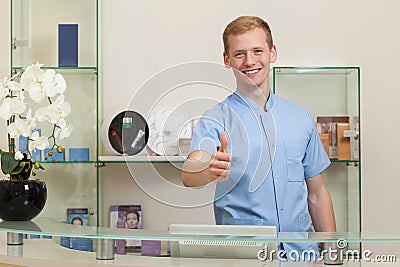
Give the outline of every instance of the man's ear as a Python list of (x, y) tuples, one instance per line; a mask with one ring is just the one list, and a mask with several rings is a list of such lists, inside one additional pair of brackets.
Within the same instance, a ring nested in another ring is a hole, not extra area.
[(270, 63), (272, 63), (276, 62), (277, 58), (277, 50), (275, 45), (273, 45), (272, 49), (270, 51)]
[(229, 58), (226, 52), (223, 52), (224, 63), (226, 68), (231, 68), (230, 61), (229, 63)]

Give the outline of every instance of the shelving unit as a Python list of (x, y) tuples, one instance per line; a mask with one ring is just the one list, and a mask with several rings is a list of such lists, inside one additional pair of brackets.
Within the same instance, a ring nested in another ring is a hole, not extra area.
[[(37, 173), (37, 178), (45, 181), (48, 188), (48, 196), (47, 203), (41, 215), (51, 217), (59, 221), (66, 221), (66, 208), (75, 208), (88, 207), (90, 213), (89, 224), (94, 226), (98, 225), (97, 212), (98, 208), (97, 197), (97, 169), (93, 167), (98, 160), (97, 126), (98, 108), (98, 0), (56, 0), (52, 1), (44, 0), (10, 0), (11, 12), (11, 72), (15, 73), (28, 66), (37, 62), (43, 64), (42, 68), (46, 69), (50, 68), (63, 75), (67, 83), (66, 100), (72, 105), (72, 110), (66, 119), (75, 126), (70, 138), (61, 140), (60, 144), (65, 148), (65, 161), (54, 164), (45, 162), (43, 153), (41, 162), (45, 170)], [(78, 67), (60, 67), (58, 60), (58, 24), (78, 24)], [(69, 148), (89, 148), (89, 160), (74, 160), (69, 158)], [(45, 127), (42, 131), (47, 131)]]
[(317, 67), (277, 66), (272, 68), (272, 86), (273, 90), (276, 94), (305, 108), (309, 111), (316, 124), (317, 122), (317, 116), (349, 116), (350, 129), (358, 132), (358, 137), (350, 137), (351, 150), (350, 159), (346, 160), (331, 159), (331, 166), (323, 173), (325, 181), (332, 196), (338, 232), (361, 232), (361, 156), (359, 125), (355, 125), (355, 121), (360, 121), (360, 68), (351, 66), (323, 66)]

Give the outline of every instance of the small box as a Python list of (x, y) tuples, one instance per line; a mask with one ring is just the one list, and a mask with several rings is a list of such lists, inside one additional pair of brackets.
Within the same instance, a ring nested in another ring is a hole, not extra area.
[(328, 155), (330, 159), (338, 159), (337, 132), (337, 128), (336, 128), (338, 123), (349, 123), (349, 117), (347, 116), (317, 116), (317, 129), (319, 134), (323, 133), (324, 134), (329, 134), (329, 151)]
[(59, 67), (78, 67), (78, 24), (58, 24), (58, 63)]
[(69, 161), (89, 161), (89, 148), (69, 148)]
[(142, 240), (141, 243), (141, 255), (144, 256), (157, 256), (161, 255), (161, 241), (155, 240)]
[(344, 137), (344, 131), (346, 131), (350, 130), (350, 124), (348, 123), (337, 123), (336, 127), (337, 133), (338, 160), (350, 160), (351, 158), (351, 152), (350, 137)]
[(325, 151), (329, 158), (329, 134), (327, 133), (320, 133), (319, 135)]
[(48, 162), (52, 162), (53, 158), (54, 160), (55, 158), (56, 162), (64, 162), (65, 160), (65, 151), (64, 151), (60, 153), (54, 148), (52, 149), (53, 153), (52, 157), (48, 156), (48, 152), (51, 150), (47, 148), (47, 149), (44, 150), (45, 161)]

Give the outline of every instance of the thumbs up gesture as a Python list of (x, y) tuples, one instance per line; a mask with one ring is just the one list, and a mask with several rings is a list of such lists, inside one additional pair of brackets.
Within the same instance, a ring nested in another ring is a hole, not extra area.
[(223, 130), (220, 134), (220, 142), (221, 144), (219, 149), (214, 155), (214, 157), (210, 164), (208, 168), (211, 180), (214, 180), (223, 181), (227, 179), (230, 173), (230, 169), (231, 161), (232, 158), (228, 151), (228, 147), (229, 139), (227, 133)]
[(218, 150), (219, 152), (228, 153), (228, 143), (229, 141), (227, 133), (224, 131), (223, 130), (220, 134), (220, 145), (221, 143), (219, 150)]

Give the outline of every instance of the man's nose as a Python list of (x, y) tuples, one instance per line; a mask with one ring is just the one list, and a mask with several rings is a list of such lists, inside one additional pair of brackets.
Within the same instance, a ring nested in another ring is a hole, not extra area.
[(251, 53), (247, 53), (246, 55), (245, 62), (246, 66), (253, 66), (255, 63), (255, 58)]

